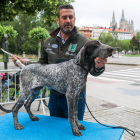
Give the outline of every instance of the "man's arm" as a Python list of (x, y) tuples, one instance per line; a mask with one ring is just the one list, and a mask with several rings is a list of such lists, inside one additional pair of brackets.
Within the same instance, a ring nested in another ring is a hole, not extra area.
[(25, 60), (20, 57), (19, 57), (15, 55), (12, 57), (12, 61), (14, 62), (15, 66), (19, 67), (17, 63), (16, 64), (17, 59), (23, 64), (25, 65)]
[(96, 57), (94, 61), (95, 61), (95, 65), (93, 65), (89, 71), (90, 74), (94, 76), (98, 76), (102, 74), (104, 72), (105, 68), (105, 64), (107, 61), (107, 59), (105, 58)]

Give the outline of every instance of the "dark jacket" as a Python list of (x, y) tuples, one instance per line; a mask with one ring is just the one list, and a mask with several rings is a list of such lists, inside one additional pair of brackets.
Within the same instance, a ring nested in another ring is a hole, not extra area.
[[(60, 28), (58, 28), (51, 33), (50, 34), (51, 37), (45, 40), (44, 45), (42, 51), (41, 58), (40, 58), (38, 63), (49, 64), (55, 64), (57, 58), (66, 58), (73, 59), (88, 40), (89, 41), (91, 40), (82, 35), (77, 33), (77, 31), (76, 27), (75, 27), (72, 35), (66, 40), (65, 44), (63, 44), (61, 38), (57, 36), (57, 35), (60, 30)], [(104, 70), (104, 68), (103, 68), (100, 70), (98, 70), (94, 68), (93, 67), (90, 71), (90, 75), (91, 74), (94, 76), (99, 76)], [(28, 61), (26, 65), (34, 63), (29, 61)], [(84, 87), (82, 91), (86, 90), (85, 89), (85, 87)]]

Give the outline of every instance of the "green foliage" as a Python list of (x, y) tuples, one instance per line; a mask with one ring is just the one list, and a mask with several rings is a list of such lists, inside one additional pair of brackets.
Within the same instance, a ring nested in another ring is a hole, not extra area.
[(8, 42), (9, 50), (9, 52), (13, 53), (14, 51), (14, 54), (18, 54), (19, 53), (17, 47), (16, 48), (17, 43), (16, 45), (16, 39), (8, 39), (9, 44)]
[(129, 48), (130, 44), (130, 40), (118, 40), (117, 42), (117, 46), (122, 48), (119, 50), (126, 50), (126, 51), (130, 50), (130, 46)]
[(54, 21), (55, 23), (57, 12), (57, 8), (61, 5), (65, 4), (69, 4), (75, 1), (73, 0), (46, 0), (46, 4), (41, 15), (44, 21), (44, 23), (50, 26), (51, 26)]
[(7, 34), (8, 38), (8, 39), (15, 38), (16, 38), (18, 34), (16, 30), (14, 30), (12, 26), (5, 26), (4, 29), (4, 34)]
[(49, 33), (53, 31), (54, 30), (60, 26), (56, 23), (56, 21), (52, 23), (52, 26), (49, 26), (45, 24), (44, 23), (43, 19), (41, 17), (40, 21), (40, 25), (41, 27), (46, 29)]
[(4, 36), (4, 29), (0, 24), (0, 41)]
[(37, 49), (36, 45), (31, 42), (31, 41), (28, 40), (24, 42), (21, 47), (22, 51), (26, 53), (24, 54), (32, 54), (33, 51), (34, 53)]
[(133, 57), (140, 57), (140, 54), (132, 55), (133, 54), (129, 55), (131, 54), (126, 54), (122, 56)]
[(11, 39), (13, 40), (9, 39), (8, 38), (9, 46), (9, 51), (14, 54), (22, 54), (24, 50), (22, 50), (22, 46), (26, 41), (30, 42), (31, 45), (34, 46), (32, 50), (28, 46), (29, 50), (28, 48), (29, 51), (26, 50), (25, 52), (28, 53), (28, 52), (32, 54), (37, 54), (37, 43), (36, 43), (30, 39), (29, 39), (28, 35), (29, 31), (38, 26), (40, 26), (40, 21), (38, 17), (35, 17), (29, 16), (25, 14), (20, 14), (17, 16), (16, 17), (13, 22), (1, 22), (0, 24), (3, 26), (11, 25), (18, 33), (17, 38)]
[(114, 43), (113, 42), (115, 41), (113, 37), (110, 33), (109, 31), (109, 33), (105, 33), (103, 32), (100, 38), (101, 41), (105, 44), (110, 45), (110, 42), (113, 46)]
[(6, 21), (8, 20), (13, 21), (13, 18), (20, 13), (28, 14), (30, 15), (34, 15), (39, 11), (43, 10), (44, 7), (46, 3), (46, 0), (23, 0), (25, 1), (21, 0), (2, 0), (2, 2), (0, 4), (0, 21)]
[(16, 38), (17, 34), (18, 35), (17, 31), (14, 30), (12, 26), (3, 26), (3, 28), (0, 24), (0, 39), (4, 38), (4, 34), (7, 34), (8, 38), (8, 39), (15, 38)]
[(42, 15), (44, 19), (44, 21), (47, 25), (51, 26), (54, 21), (56, 17), (56, 11), (58, 7), (59, 6), (63, 4), (68, 4), (72, 2), (74, 2), (74, 0), (1, 0), (0, 5), (0, 21), (13, 21), (15, 17), (16, 16), (22, 13), (23, 14), (25, 14), (34, 16), (38, 14), (40, 12)]
[(140, 31), (138, 31), (136, 36), (135, 37), (137, 41), (135, 45), (135, 49), (138, 50), (140, 50)]
[(49, 35), (49, 34), (47, 30), (43, 28), (39, 27), (32, 29), (29, 33), (29, 38), (36, 41), (43, 41), (50, 36)]
[(109, 45), (113, 47), (121, 47), (120, 51), (125, 50), (127, 51), (131, 49), (132, 45), (133, 44), (129, 41), (131, 40), (120, 40), (116, 39), (118, 38), (117, 32), (112, 32), (113, 34), (112, 36), (110, 32), (108, 33), (102, 33), (101, 37), (100, 38), (101, 41), (105, 44)]
[[(4, 47), (5, 46), (4, 41), (4, 34), (7, 34), (7, 37), (9, 46), (14, 42), (14, 38), (16, 38), (18, 34), (16, 30), (14, 30), (12, 26), (1, 26), (0, 24), (0, 47)], [(15, 48), (15, 46), (13, 46), (11, 47)], [(16, 49), (13, 50), (16, 51)]]

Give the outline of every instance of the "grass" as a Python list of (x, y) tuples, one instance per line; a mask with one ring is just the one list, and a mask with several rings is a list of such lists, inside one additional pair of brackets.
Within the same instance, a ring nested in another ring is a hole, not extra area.
[(129, 54), (126, 54), (121, 56), (132, 57), (140, 57), (140, 54), (133, 55)]
[(30, 59), (30, 61), (39, 61), (39, 59)]
[[(37, 59), (38, 57), (38, 56), (33, 54), (31, 55), (25, 55), (25, 58), (32, 59)], [(24, 57), (22, 55), (14, 54), (16, 55), (22, 58)], [(3, 57), (2, 53), (1, 55), (0, 53), (0, 59), (4, 58)], [(9, 58), (11, 58), (10, 55)]]

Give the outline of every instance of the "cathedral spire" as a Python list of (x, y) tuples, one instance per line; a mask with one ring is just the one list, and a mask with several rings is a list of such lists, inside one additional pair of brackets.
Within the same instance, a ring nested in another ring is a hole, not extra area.
[(110, 28), (111, 26), (113, 29), (114, 25), (117, 29), (117, 22), (115, 22), (115, 14), (113, 10), (112, 22), (110, 22)]
[(122, 8), (122, 18), (120, 18), (124, 20), (125, 19), (124, 14), (124, 10)]
[(115, 14), (113, 10), (112, 22), (113, 23), (115, 23)]

